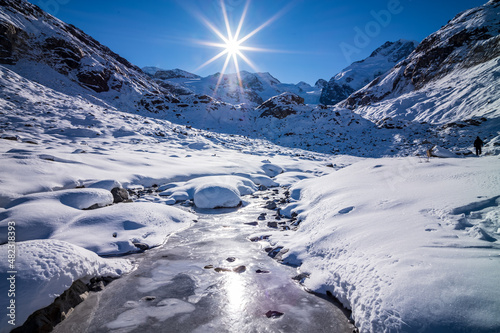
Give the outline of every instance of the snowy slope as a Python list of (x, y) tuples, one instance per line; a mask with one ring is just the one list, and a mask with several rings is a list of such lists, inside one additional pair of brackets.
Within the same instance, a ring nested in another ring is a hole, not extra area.
[(0, 29), (1, 35), (0, 62), (20, 74), (55, 90), (72, 95), (78, 94), (102, 105), (108, 105), (121, 108), (157, 112), (165, 109), (165, 103), (177, 100), (168, 90), (159, 86), (138, 68), (77, 28), (61, 21), (24, 0), (5, 0), (0, 3)]
[(321, 293), (330, 292), (353, 311), (352, 316), (361, 332), (498, 332), (500, 328), (500, 291), (498, 285), (500, 270), (500, 162), (497, 156), (483, 159), (452, 159), (444, 161), (432, 160), (427, 164), (414, 158), (361, 160), (328, 176), (303, 181), (291, 188), (292, 197), (297, 200), (282, 212), (298, 214), (299, 227), (296, 232), (275, 232), (271, 242), (273, 246), (289, 249), (283, 256), (285, 262), (300, 266), (300, 272), (311, 274), (305, 281), (305, 286)]
[(446, 25), (422, 41), (409, 57), (394, 67), (391, 71), (350, 96), (341, 106), (353, 109), (358, 113), (371, 119), (381, 119), (387, 116), (442, 124), (477, 117), (495, 118), (499, 116), (500, 98), (498, 87), (498, 80), (500, 64), (500, 27), (500, 2), (492, 0), (480, 7), (471, 9), (459, 14)]
[[(0, 156), (2, 167), (0, 179), (0, 252), (6, 257), (9, 244), (5, 244), (9, 222), (16, 222), (18, 259), (16, 263), (19, 291), (15, 300), (24, 307), (17, 314), (17, 325), (21, 325), (28, 315), (51, 302), (77, 279), (87, 280), (94, 276), (117, 276), (133, 268), (127, 260), (104, 260), (95, 254), (120, 254), (138, 251), (140, 247), (151, 247), (163, 244), (171, 233), (190, 225), (195, 216), (170, 205), (181, 200), (193, 201), (203, 207), (238, 204), (260, 184), (277, 185), (270, 177), (277, 175), (271, 170), (293, 172), (294, 177), (309, 177), (329, 172), (326, 166), (327, 156), (294, 149), (282, 148), (264, 140), (250, 140), (246, 137), (213, 133), (173, 124), (167, 121), (113, 110), (90, 102), (80, 96), (71, 96), (31, 81), (0, 65)], [(160, 197), (141, 193), (141, 198), (129, 203), (114, 203), (109, 187), (120, 185), (134, 193), (157, 184), (159, 188), (178, 189), (171, 193), (164, 192)], [(6, 324), (8, 317), (3, 316), (0, 326), (0, 332), (7, 332), (12, 328)], [(0, 290), (7, 293), (8, 281), (4, 278), (0, 283)], [(9, 299), (2, 296), (0, 305), (6, 309)], [(6, 271), (7, 260), (3, 260), (2, 271)], [(221, 201), (228, 197), (229, 190), (231, 202)]]
[(413, 41), (399, 40), (395, 42), (387, 42), (375, 50), (368, 58), (355, 62), (347, 67), (330, 79), (328, 83), (321, 93), (320, 102), (325, 105), (333, 105), (345, 99), (353, 93), (388, 71), (400, 61), (404, 59), (415, 49), (417, 42)]

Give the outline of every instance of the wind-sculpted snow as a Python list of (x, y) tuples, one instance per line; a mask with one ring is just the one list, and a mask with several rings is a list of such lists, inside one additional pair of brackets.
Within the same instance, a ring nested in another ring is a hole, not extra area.
[(322, 293), (330, 292), (353, 311), (352, 315), (360, 332), (445, 332), (468, 331), (494, 332), (500, 330), (498, 277), (500, 273), (500, 210), (498, 198), (500, 191), (499, 159), (495, 157), (480, 159), (449, 159), (445, 161), (432, 160), (427, 163), (414, 158), (364, 160), (326, 176), (297, 183), (292, 189), (292, 197), (298, 199), (281, 212), (285, 214), (297, 213), (300, 226), (297, 232), (285, 235), (277, 233), (272, 238), (273, 244), (290, 250), (283, 256), (285, 262), (301, 265), (300, 270), (311, 275), (304, 283), (308, 288)]

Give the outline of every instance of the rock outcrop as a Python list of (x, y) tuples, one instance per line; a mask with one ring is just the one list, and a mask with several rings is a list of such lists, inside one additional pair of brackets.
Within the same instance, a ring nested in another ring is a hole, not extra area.
[(260, 115), (261, 118), (271, 116), (279, 119), (283, 119), (292, 114), (296, 114), (297, 112), (295, 109), (296, 106), (304, 105), (304, 99), (296, 94), (290, 93), (284, 93), (267, 100), (256, 109), (260, 111), (263, 111)]

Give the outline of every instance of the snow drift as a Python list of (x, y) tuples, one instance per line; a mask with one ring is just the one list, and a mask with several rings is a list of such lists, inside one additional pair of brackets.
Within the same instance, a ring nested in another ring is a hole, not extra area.
[(292, 196), (299, 200), (291, 204), (288, 213), (296, 212), (301, 223), (297, 232), (284, 237), (280, 234), (273, 236), (273, 243), (291, 250), (283, 256), (285, 262), (300, 265), (301, 271), (312, 274), (304, 283), (308, 288), (322, 293), (330, 292), (353, 311), (352, 315), (361, 332), (452, 332), (474, 330), (492, 332), (500, 330), (498, 277), (500, 273), (500, 179), (500, 161), (495, 157), (481, 159), (432, 159), (429, 164), (412, 158), (364, 160), (324, 177), (303, 181), (292, 187)]

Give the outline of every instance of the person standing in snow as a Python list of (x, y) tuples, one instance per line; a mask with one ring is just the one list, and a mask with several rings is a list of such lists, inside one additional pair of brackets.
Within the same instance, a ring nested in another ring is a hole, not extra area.
[(474, 142), (474, 146), (476, 150), (476, 154), (478, 157), (481, 153), (482, 152), (481, 149), (484, 143), (479, 137), (478, 135)]

